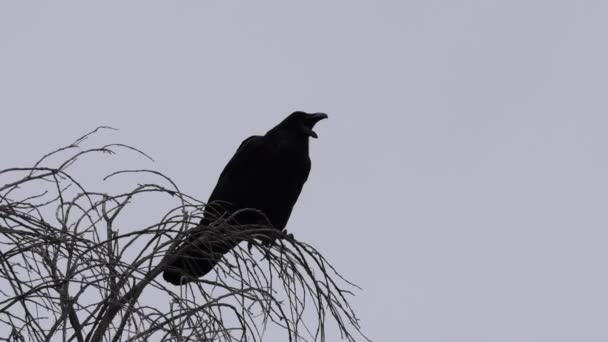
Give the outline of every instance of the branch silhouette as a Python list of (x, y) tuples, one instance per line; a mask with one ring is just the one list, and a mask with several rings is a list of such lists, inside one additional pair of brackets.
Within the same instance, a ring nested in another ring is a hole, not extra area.
[[(119, 178), (133, 179), (135, 183), (128, 189), (113, 194), (89, 190), (77, 180), (75, 168), (83, 162), (83, 157), (120, 153), (132, 153), (152, 159), (139, 149), (123, 144), (111, 144), (90, 148), (81, 147), (91, 136), (113, 128), (99, 127), (68, 145), (46, 154), (31, 167), (15, 167), (0, 171), (0, 223), (0, 330), (7, 341), (68, 341), (87, 342), (110, 341), (262, 341), (269, 326), (282, 331), (289, 341), (324, 341), (328, 325), (334, 326), (347, 341), (367, 340), (349, 300), (357, 286), (345, 279), (320, 252), (310, 245), (274, 228), (262, 225), (234, 225), (231, 216), (214, 221), (217, 228), (190, 242), (188, 231), (198, 226), (206, 204), (181, 191), (172, 179), (157, 171), (144, 169), (114, 171), (101, 180), (107, 181)], [(221, 260), (209, 275), (182, 287), (169, 286), (158, 275), (180, 255), (176, 249), (186, 241), (195, 245), (219, 241), (242, 241)], [(159, 197), (171, 203), (158, 221), (152, 224), (118, 224), (135, 204)], [(155, 302), (144, 299), (143, 292), (150, 293)], [(265, 243), (269, 237), (275, 241), (271, 244)], [(150, 178), (151, 182), (139, 183)]]

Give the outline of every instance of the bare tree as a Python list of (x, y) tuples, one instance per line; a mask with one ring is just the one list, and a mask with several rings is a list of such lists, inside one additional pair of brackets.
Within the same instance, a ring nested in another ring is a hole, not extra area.
[[(46, 155), (32, 166), (4, 169), (0, 176), (9, 181), (0, 188), (0, 339), (11, 341), (170, 341), (261, 341), (270, 327), (282, 332), (289, 341), (324, 341), (328, 324), (338, 330), (345, 340), (367, 339), (361, 332), (359, 322), (348, 300), (355, 285), (345, 280), (314, 247), (276, 230), (265, 226), (233, 226), (229, 218), (216, 220), (216, 236), (205, 235), (205, 239), (234, 239), (248, 242), (239, 245), (219, 263), (211, 274), (186, 286), (176, 287), (156, 278), (176, 255), (172, 253), (200, 221), (205, 204), (181, 191), (170, 178), (157, 171), (140, 169), (116, 171), (104, 178), (130, 177), (138, 181), (152, 177), (155, 181), (134, 184), (129, 190), (112, 194), (87, 190), (73, 175), (74, 168), (85, 156), (114, 153), (121, 149), (147, 157), (142, 151), (126, 145), (114, 144), (93, 148), (80, 147), (90, 136), (107, 127), (100, 127), (69, 144)], [(158, 222), (148, 225), (130, 225), (128, 229), (118, 229), (117, 221), (137, 202), (153, 195), (161, 195), (172, 203)], [(261, 237), (276, 237), (276, 242), (268, 246)], [(61, 162), (50, 162), (59, 157)]]

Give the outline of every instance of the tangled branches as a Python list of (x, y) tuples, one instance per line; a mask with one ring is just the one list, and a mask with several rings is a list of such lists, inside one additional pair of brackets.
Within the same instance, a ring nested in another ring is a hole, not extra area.
[[(49, 153), (31, 167), (0, 170), (1, 181), (8, 180), (0, 189), (0, 324), (1, 338), (10, 341), (49, 341), (58, 340), (84, 342), (113, 341), (261, 341), (270, 328), (283, 334), (290, 341), (325, 341), (326, 324), (334, 325), (345, 340), (367, 339), (361, 334), (359, 323), (348, 301), (349, 289), (356, 287), (343, 278), (315, 248), (281, 232), (262, 226), (233, 226), (229, 218), (217, 221), (223, 238), (248, 242), (235, 247), (209, 275), (184, 287), (173, 287), (157, 277), (172, 259), (176, 248), (200, 221), (205, 204), (182, 192), (171, 179), (154, 170), (125, 170), (111, 173), (104, 181), (126, 176), (139, 180), (152, 176), (154, 181), (132, 185), (132, 190), (110, 194), (88, 190), (70, 173), (85, 155), (112, 154), (121, 149), (147, 157), (144, 153), (130, 146), (117, 144), (85, 149), (81, 147), (87, 138), (105, 127), (101, 127), (68, 145)], [(143, 201), (153, 195), (159, 195), (172, 203), (158, 221), (143, 226), (140, 219), (126, 228), (120, 221), (138, 201)], [(262, 242), (261, 236), (277, 238), (270, 247)], [(52, 160), (61, 157), (63, 161), (56, 166), (49, 166)]]

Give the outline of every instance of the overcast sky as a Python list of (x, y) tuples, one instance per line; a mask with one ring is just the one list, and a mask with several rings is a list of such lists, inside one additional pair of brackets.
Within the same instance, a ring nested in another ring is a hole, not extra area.
[(187, 192), (206, 200), (220, 172), (241, 141), (251, 134), (262, 134), (293, 110), (324, 111), (331, 117), (318, 125), (319, 139), (311, 142), (312, 172), (287, 227), (299, 238), (317, 246), (345, 275), (363, 288), (353, 301), (367, 333), (374, 341), (459, 342), (608, 341), (608, 153), (608, 94), (608, 1), (446, 1), (146, 1), (59, 1), (45, 2), (3, 1), (0, 6), (0, 168), (29, 165), (44, 153), (99, 125), (112, 125), (121, 131), (107, 134), (108, 140), (133, 144), (150, 153), (156, 160), (152, 166), (167, 173)]

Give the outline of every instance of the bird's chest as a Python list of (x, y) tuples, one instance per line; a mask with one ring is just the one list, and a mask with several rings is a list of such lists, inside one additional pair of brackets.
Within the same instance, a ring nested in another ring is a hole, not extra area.
[[(300, 191), (309, 174), (311, 165), (308, 156), (302, 156), (286, 154), (276, 156), (269, 164), (271, 166), (267, 169), (268, 177), (265, 177), (265, 183), (269, 186), (266, 188), (269, 192), (274, 193), (278, 196), (284, 196), (285, 193), (290, 194), (295, 193), (296, 199)], [(292, 196), (288, 196), (290, 199)]]

